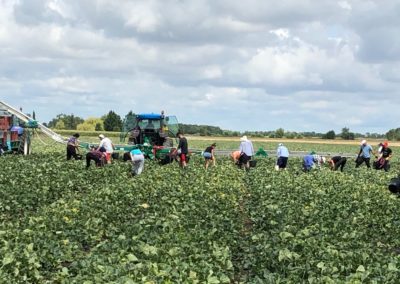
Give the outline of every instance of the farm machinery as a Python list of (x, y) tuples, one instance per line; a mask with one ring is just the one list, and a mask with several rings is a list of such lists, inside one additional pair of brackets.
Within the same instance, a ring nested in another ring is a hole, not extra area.
[(31, 153), (31, 138), (35, 129), (39, 129), (46, 135), (58, 142), (62, 143), (66, 143), (66, 140), (61, 136), (50, 129), (39, 123), (28, 115), (4, 102), (0, 101), (0, 151), (3, 153), (14, 153), (27, 155)]
[[(123, 127), (120, 136), (120, 143), (113, 146), (117, 152), (129, 152), (135, 149), (140, 149), (147, 158), (161, 160), (165, 160), (174, 148), (174, 140), (179, 130), (179, 125), (176, 116), (165, 116), (163, 111), (161, 114), (148, 114), (128, 115), (123, 122)], [(81, 142), (79, 146), (88, 149), (96, 145), (89, 143)]]
[(142, 150), (148, 158), (164, 159), (170, 152), (174, 144), (174, 140), (179, 130), (179, 125), (176, 116), (166, 116), (162, 110), (161, 114), (142, 114), (127, 116), (124, 121), (122, 131), (120, 135), (120, 142), (128, 144), (124, 146), (116, 145), (116, 150), (128, 150), (138, 148)]
[[(120, 143), (115, 145), (115, 150), (118, 151), (128, 152), (136, 148), (142, 150), (147, 157), (151, 159), (164, 159), (170, 152), (174, 144), (174, 139), (179, 129), (177, 118), (174, 116), (165, 116), (163, 111), (161, 114), (143, 114), (127, 116), (123, 124), (123, 129), (120, 135)], [(35, 130), (40, 129), (42, 133), (59, 143), (66, 144), (68, 139), (63, 137), (32, 118), (28, 115), (4, 102), (0, 101), (0, 147), (2, 153), (14, 153), (27, 155), (31, 153), (31, 141)], [(96, 143), (80, 142), (80, 148), (88, 149), (97, 146)]]

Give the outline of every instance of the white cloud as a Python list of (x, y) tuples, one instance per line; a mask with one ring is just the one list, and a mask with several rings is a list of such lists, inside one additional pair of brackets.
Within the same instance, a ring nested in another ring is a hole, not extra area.
[(275, 35), (280, 39), (282, 40), (287, 39), (290, 37), (290, 31), (287, 29), (282, 28), (278, 29), (272, 30), (269, 32)]
[(348, 3), (350, 2), (344, 1), (339, 1), (338, 4), (340, 7), (346, 10), (352, 11), (350, 10), (352, 10), (352, 6)]
[[(396, 125), (399, 120), (396, 107), (400, 102), (399, 39), (397, 35), (400, 22), (397, 12), (399, 5), (395, 0), (298, 1), (292, 0), (273, 1), (249, 0), (244, 6), (242, 1), (221, 0), (181, 1), (168, 0), (164, 1), (84, 0), (77, 1), (55, 0), (0, 0), (0, 98), (14, 104), (34, 108), (43, 120), (49, 120), (58, 113), (73, 111), (82, 116), (101, 115), (112, 108), (122, 115), (130, 110), (155, 112), (162, 109), (178, 115), (183, 122), (216, 124), (229, 129), (267, 130), (282, 127), (293, 130), (337, 130), (346, 125), (354, 127), (356, 131), (383, 132)], [(377, 112), (385, 108), (387, 124), (383, 125)]]

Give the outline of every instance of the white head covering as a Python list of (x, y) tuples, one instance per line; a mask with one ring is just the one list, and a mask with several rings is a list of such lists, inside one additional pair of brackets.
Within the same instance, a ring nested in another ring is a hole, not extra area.
[(240, 140), (242, 142), (248, 141), (247, 136), (245, 135), (241, 137)]
[(283, 143), (279, 143), (278, 146), (283, 146)]
[(363, 145), (367, 144), (367, 141), (365, 139), (361, 141), (361, 145)]
[(100, 133), (99, 138), (104, 139), (105, 137), (102, 133), (101, 135)]

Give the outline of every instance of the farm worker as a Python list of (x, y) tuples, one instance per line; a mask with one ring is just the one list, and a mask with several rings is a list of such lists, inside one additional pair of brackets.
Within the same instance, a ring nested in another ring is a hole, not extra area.
[(216, 143), (213, 143), (211, 146), (207, 147), (204, 151), (203, 156), (205, 159), (205, 168), (207, 171), (210, 162), (212, 161), (213, 162), (213, 166), (215, 166), (215, 158), (214, 151), (216, 147)]
[(347, 162), (347, 158), (345, 157), (338, 156), (334, 156), (328, 161), (330, 169), (334, 171), (335, 171), (339, 169), (340, 167), (340, 171), (343, 172), (344, 166), (345, 166)]
[(79, 133), (75, 133), (68, 139), (67, 144), (67, 160), (71, 160), (72, 156), (75, 160), (81, 160), (83, 156), (79, 155), (78, 156), (79, 148), (79, 142), (78, 137), (79, 139), (80, 135)]
[(10, 131), (16, 131), (18, 132), (18, 136), (22, 136), (24, 131), (24, 129), (20, 126), (15, 126), (11, 127)]
[(311, 169), (315, 167), (314, 160), (314, 158), (312, 154), (307, 154), (309, 155), (304, 156), (303, 161), (303, 170), (306, 172), (310, 171)]
[(282, 170), (286, 169), (288, 158), (289, 156), (289, 152), (286, 146), (283, 145), (283, 143), (279, 143), (277, 150), (277, 162), (275, 168), (277, 170)]
[(103, 166), (106, 159), (106, 157), (105, 148), (99, 148), (95, 149), (91, 149), (86, 155), (86, 168), (87, 170), (90, 166), (91, 160), (95, 161), (96, 166), (99, 167)]
[(390, 167), (389, 160), (391, 159), (392, 155), (392, 150), (387, 146), (389, 145), (387, 141), (385, 141), (382, 145), (380, 151), (378, 160), (374, 162), (374, 165), (375, 169), (380, 170), (378, 169), (383, 169), (387, 172), (388, 171)]
[(132, 174), (133, 176), (140, 175), (142, 172), (144, 168), (144, 156), (140, 149), (133, 149), (130, 153), (132, 164)]
[(326, 162), (326, 158), (322, 156), (315, 154), (314, 153), (313, 157), (317, 167), (320, 168), (322, 164), (324, 164)]
[(358, 168), (361, 164), (365, 162), (367, 168), (370, 168), (370, 162), (371, 154), (374, 154), (372, 147), (369, 144), (368, 145), (366, 140), (362, 140), (361, 143), (360, 149), (356, 160), (356, 168)]
[(100, 133), (99, 138), (101, 141), (98, 147), (100, 150), (100, 148), (104, 148), (105, 150), (106, 160), (109, 165), (111, 162), (111, 158), (114, 148), (114, 146), (111, 140), (107, 137), (105, 137), (102, 133), (101, 135)]
[(230, 155), (230, 156), (234, 162), (235, 164), (239, 164), (238, 163), (241, 153), (240, 151), (233, 151)]
[(177, 150), (179, 154), (180, 161), (180, 165), (182, 168), (186, 168), (187, 164), (188, 147), (188, 143), (186, 138), (185, 138), (183, 134), (184, 133), (178, 132), (177, 136), (179, 139), (179, 143), (177, 149)]
[(320, 168), (321, 166), (321, 164), (325, 163), (326, 159), (326, 158), (316, 154), (313, 150), (312, 152), (311, 152), (303, 158), (303, 170), (306, 172), (311, 171), (309, 170), (313, 169), (317, 167)]
[(240, 158), (239, 159), (239, 163), (240, 165), (244, 165), (247, 170), (251, 169), (250, 168), (250, 163), (249, 163), (251, 159), (254, 154), (254, 150), (252, 142), (249, 140), (248, 140), (247, 136), (244, 136), (240, 138), (240, 142), (239, 150), (241, 154)]

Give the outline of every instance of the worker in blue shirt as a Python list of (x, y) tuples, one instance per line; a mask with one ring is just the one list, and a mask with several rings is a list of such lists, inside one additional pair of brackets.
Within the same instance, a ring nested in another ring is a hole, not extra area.
[(310, 154), (306, 155), (303, 159), (303, 169), (305, 172), (309, 172), (311, 169), (315, 168), (319, 168), (326, 162), (326, 158), (316, 154), (313, 150)]
[(277, 170), (282, 170), (286, 169), (288, 158), (289, 156), (289, 152), (286, 146), (284, 146), (282, 142), (278, 145), (277, 152), (277, 162), (275, 168)]
[(303, 170), (306, 172), (310, 171), (314, 166), (315, 165), (314, 162), (314, 156), (311, 154), (307, 154), (309, 155), (304, 156), (303, 161)]
[(356, 160), (356, 168), (357, 168), (362, 164), (365, 162), (367, 168), (370, 168), (370, 162), (371, 154), (373, 154), (374, 156), (373, 148), (368, 144), (366, 140), (362, 140), (361, 143), (360, 149)]

